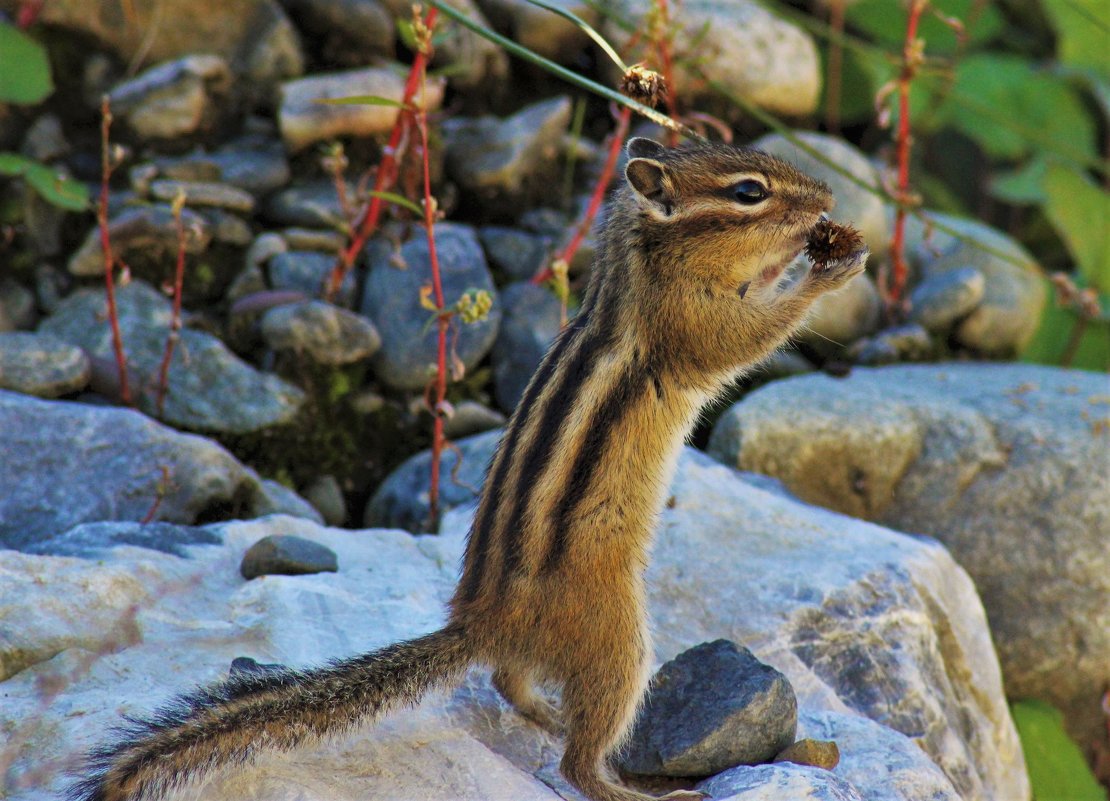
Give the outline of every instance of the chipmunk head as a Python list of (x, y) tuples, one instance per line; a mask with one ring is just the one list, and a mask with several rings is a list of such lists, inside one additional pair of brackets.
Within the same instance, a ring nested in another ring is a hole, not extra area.
[(680, 263), (707, 281), (733, 287), (752, 281), (773, 282), (803, 247), (808, 234), (834, 203), (830, 188), (787, 163), (758, 150), (718, 144), (669, 149), (649, 139), (633, 138), (626, 146), (629, 158), (625, 174), (630, 191), (626, 195), (634, 204), (637, 235), (644, 238), (641, 247), (655, 256), (658, 264)]

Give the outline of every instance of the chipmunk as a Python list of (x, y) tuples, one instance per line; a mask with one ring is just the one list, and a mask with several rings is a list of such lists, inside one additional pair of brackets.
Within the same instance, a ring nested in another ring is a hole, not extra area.
[[(703, 407), (743, 372), (780, 347), (800, 325), (811, 303), (863, 271), (865, 248), (787, 281), (783, 274), (833, 202), (829, 187), (763, 152), (720, 144), (668, 149), (646, 138), (629, 141), (625, 183), (612, 199), (581, 311), (553, 342), (505, 429), (482, 492), (446, 626), (434, 633), (312, 670), (240, 675), (183, 697), (93, 756), (92, 774), (73, 789), (77, 801), (118, 801), (157, 798), (202, 772), (247, 762), (261, 749), (284, 749), (346, 731), (389, 710), (418, 701), (427, 691), (457, 683), (472, 664), (489, 665), (496, 690), (523, 716), (566, 738), (561, 770), (568, 781), (592, 801), (646, 801), (651, 798), (613, 781), (607, 761), (629, 731), (647, 684), (653, 655), (646, 614), (645, 570), (652, 531), (681, 447)], [(557, 711), (535, 688), (546, 683), (561, 686), (562, 708)], [(662, 797), (671, 801), (701, 799), (700, 792), (680, 790)]]

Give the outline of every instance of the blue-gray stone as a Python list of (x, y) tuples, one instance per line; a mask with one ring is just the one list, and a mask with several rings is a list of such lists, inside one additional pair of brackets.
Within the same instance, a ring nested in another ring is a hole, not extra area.
[(504, 316), (493, 350), (494, 392), (498, 404), (505, 412), (511, 412), (519, 401), (530, 379), (561, 327), (560, 303), (553, 293), (544, 287), (525, 282), (509, 285), (502, 293)]
[(27, 553), (56, 556), (85, 557), (97, 557), (106, 550), (123, 545), (142, 547), (184, 557), (188, 556), (188, 546), (220, 544), (223, 538), (207, 528), (159, 522), (144, 523), (129, 521), (101, 521), (78, 525), (59, 533), (48, 533), (19, 549)]
[(971, 313), (983, 299), (986, 285), (984, 274), (971, 266), (931, 274), (917, 286), (910, 295), (910, 321), (918, 323), (932, 333), (946, 333), (956, 321)]
[(553, 248), (553, 238), (505, 226), (484, 226), (479, 231), (479, 237), (492, 266), (502, 271), (513, 280), (526, 280), (535, 275), (548, 259)]
[(338, 568), (337, 556), (332, 550), (311, 540), (290, 535), (271, 535), (262, 538), (251, 546), (245, 553), (240, 566), (240, 574), (248, 580), (264, 575), (300, 575), (324, 572), (336, 572)]
[[(307, 297), (317, 297), (321, 295), (336, 262), (336, 255), (312, 251), (289, 251), (272, 256), (267, 265), (270, 287), (274, 289), (300, 291)], [(345, 277), (335, 299), (336, 304), (346, 307), (353, 305), (355, 289), (355, 279), (354, 272), (350, 270)]]

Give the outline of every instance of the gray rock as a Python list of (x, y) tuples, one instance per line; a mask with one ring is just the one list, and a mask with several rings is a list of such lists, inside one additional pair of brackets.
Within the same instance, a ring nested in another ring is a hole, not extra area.
[[(274, 255), (268, 262), (267, 271), (270, 286), (276, 290), (297, 290), (309, 298), (321, 295), (336, 262), (336, 255), (309, 251), (288, 251)], [(335, 300), (340, 305), (346, 307), (353, 305), (355, 289), (355, 277), (353, 272), (349, 272), (341, 284)]]
[[(403, 99), (405, 71), (387, 65), (333, 73), (319, 73), (283, 84), (278, 119), (282, 138), (289, 152), (297, 152), (314, 143), (340, 137), (367, 137), (391, 131), (399, 111), (397, 106), (362, 104), (326, 104), (326, 100), (365, 95), (382, 97), (399, 102)], [(430, 111), (438, 108), (443, 96), (444, 83), (441, 79), (428, 78), (425, 102)]]
[(835, 741), (804, 738), (793, 743), (774, 757), (774, 762), (790, 762), (795, 764), (819, 767), (828, 770), (834, 769), (839, 762), (840, 758), (839, 748)]
[(918, 323), (931, 333), (946, 334), (957, 321), (971, 313), (981, 302), (985, 294), (986, 280), (979, 270), (971, 267), (936, 273), (915, 287), (910, 295), (910, 306), (909, 321)]
[[(776, 16), (754, 0), (687, 0), (672, 10), (674, 52), (696, 53), (699, 68), (709, 79), (720, 83), (733, 94), (769, 111), (792, 116), (810, 115), (817, 107), (821, 85), (821, 74), (817, 48), (811, 37), (802, 29)], [(612, 15), (632, 24), (630, 30), (614, 21), (607, 21), (601, 31), (619, 52), (629, 42), (631, 30), (643, 30), (648, 6), (629, 0), (608, 0), (603, 5), (603, 16)], [(720, 100), (693, 71), (677, 70), (675, 93), (693, 107), (702, 108)], [(726, 104), (732, 118), (743, 114), (737, 105)]]
[(0, 499), (0, 547), (18, 549), (38, 548), (43, 553), (68, 553), (58, 535), (81, 523), (101, 520), (142, 521), (156, 505), (154, 519), (189, 525), (199, 519), (236, 513), (244, 501), (260, 491), (256, 480), (223, 447), (200, 437), (178, 433), (132, 410), (98, 407), (61, 401), (46, 401), (0, 390)]
[(881, 316), (881, 303), (877, 288), (869, 275), (865, 273), (858, 276), (836, 291), (822, 295), (812, 306), (805, 325), (794, 337), (821, 355), (831, 356), (842, 351), (860, 338), (874, 331), (878, 326)]
[(13, 279), (5, 277), (0, 279), (0, 319), (7, 321), (7, 325), (0, 325), (0, 331), (6, 330), (25, 329), (33, 327), (37, 318), (36, 301), (34, 293)]
[[(172, 264), (178, 249), (177, 227), (170, 205), (160, 204), (127, 208), (109, 219), (109, 233), (114, 254), (130, 264), (134, 258)], [(84, 242), (68, 261), (68, 269), (71, 274), (82, 277), (103, 276), (104, 262), (99, 230), (94, 227), (89, 232)], [(212, 233), (205, 219), (195, 211), (182, 209), (181, 219), (185, 232), (185, 252), (188, 257), (194, 257), (206, 251), (212, 239)]]
[(794, 741), (797, 722), (797, 701), (788, 680), (780, 672), (756, 659), (750, 652), (725, 639), (695, 646), (665, 664), (656, 674), (620, 762), (621, 769), (632, 773), (681, 777), (708, 777), (735, 765), (766, 763)]
[(153, 67), (114, 88), (109, 96), (113, 114), (125, 122), (137, 137), (144, 141), (171, 140), (211, 130), (215, 126), (223, 99), (231, 87), (231, 72), (226, 59), (210, 54), (191, 55)]
[(306, 301), (301, 303), (286, 304), (269, 309), (263, 315), (260, 322), (262, 336), (269, 347), (279, 351), (291, 351), (321, 365), (336, 366), (348, 364), (367, 358), (377, 351), (381, 345), (381, 338), (371, 322), (362, 316), (321, 301)]
[[(497, 30), (504, 32), (514, 41), (545, 57), (565, 65), (576, 64), (591, 43), (587, 34), (575, 23), (549, 10), (523, 0), (478, 0), (478, 4)], [(572, 13), (596, 28), (599, 23), (598, 9), (593, 5), (582, 0), (555, 0), (549, 4)]]
[(393, 57), (395, 29), (393, 18), (379, 0), (284, 0), (284, 4), (300, 27), (312, 34), (317, 41), (322, 41), (327, 63), (361, 67), (372, 56)]
[[(792, 142), (781, 134), (767, 134), (750, 145), (765, 151), (795, 165), (804, 172), (829, 184), (837, 203), (829, 215), (835, 222), (850, 224), (860, 232), (871, 252), (871, 260), (878, 260), (889, 251), (892, 226), (881, 196), (867, 191), (818, 158)], [(857, 179), (872, 187), (883, 186), (879, 172), (867, 155), (838, 137), (804, 130), (796, 130), (791, 134), (826, 159), (846, 170)]]
[[(425, 450), (411, 457), (396, 468), (377, 489), (365, 508), (363, 522), (367, 526), (405, 529), (411, 531), (420, 531), (426, 526), (429, 516), (429, 488), (431, 465), (431, 451)], [(454, 442), (455, 449), (446, 449), (440, 456), (440, 507), (443, 512), (475, 502), (501, 434), (501, 430), (493, 430)]]
[(505, 425), (506, 417), (498, 411), (489, 408), (475, 401), (465, 400), (454, 406), (452, 414), (444, 422), (444, 434), (450, 440), (468, 436), (499, 427)]
[(303, 490), (303, 497), (319, 511), (326, 524), (330, 526), (341, 526), (347, 519), (347, 509), (346, 500), (338, 481), (334, 476), (327, 474), (319, 477)]
[(88, 385), (90, 374), (90, 364), (87, 356), (81, 349), (47, 335), (28, 332), (0, 332), (0, 388), (46, 398), (53, 398), (77, 392)]
[[(303, 402), (303, 392), (275, 376), (259, 372), (231, 353), (220, 341), (211, 335), (184, 327), (169, 369), (163, 421), (193, 430), (238, 434), (244, 434), (291, 422)], [(155, 390), (172, 314), (171, 303), (166, 297), (142, 281), (134, 280), (116, 292), (119, 322), (129, 366), (139, 380), (133, 382), (139, 407), (153, 415), (157, 410)], [(63, 301), (55, 313), (41, 324), (39, 330), (83, 348), (91, 357), (113, 359), (110, 328), (105, 318), (106, 303), (103, 290), (80, 290)]]
[(323, 525), (324, 519), (317, 509), (293, 490), (277, 481), (270, 479), (260, 479), (260, 492), (255, 494), (248, 508), (248, 517), (261, 517), (274, 514), (281, 514), (310, 521)]
[(201, 206), (223, 208), (248, 214), (252, 212), (254, 207), (254, 198), (250, 193), (232, 186), (213, 182), (185, 181), (167, 179), (153, 180), (149, 187), (150, 195), (157, 201), (172, 202), (181, 192), (185, 197), (185, 205), (194, 207)]
[(288, 669), (283, 665), (278, 663), (260, 663), (256, 660), (249, 657), (242, 656), (233, 659), (228, 671), (230, 676), (234, 676), (240, 674), (246, 674), (267, 675), (281, 673)]
[(338, 572), (338, 560), (334, 551), (311, 540), (291, 535), (271, 535), (261, 539), (249, 548), (244, 555), (240, 565), (240, 573), (247, 581), (265, 575), (301, 575), (325, 572)]
[(982, 300), (974, 310), (960, 321), (954, 332), (955, 339), (969, 349), (990, 357), (1013, 357), (1027, 345), (1037, 330), (1047, 301), (1045, 284), (1039, 267), (1027, 251), (1012, 238), (980, 222), (930, 212), (929, 217), (957, 232), (961, 239), (936, 229), (927, 232), (923, 223), (914, 216), (907, 221), (907, 256), (926, 281), (940, 274), (971, 268), (982, 273), (985, 285)]
[(1110, 554), (1105, 535), (1110, 529), (1110, 452), (1106, 447), (1106, 422), (1110, 415), (1110, 382), (1105, 375), (1025, 365), (948, 364), (855, 370), (846, 380), (811, 375), (763, 387), (726, 412), (715, 427), (708, 449), (724, 462), (775, 476), (803, 500), (904, 530), (932, 535), (943, 541), (975, 580), (987, 609), (1010, 697), (1046, 699), (1064, 710), (1070, 733), (1081, 743), (1089, 742), (1101, 724), (1090, 702), (1110, 678)]
[(541, 361), (549, 346), (561, 329), (560, 301), (547, 289), (524, 281), (507, 286), (502, 293), (504, 316), (493, 350), (494, 393), (499, 406), (507, 412), (511, 412), (522, 397), (529, 380)]
[(547, 260), (553, 248), (553, 239), (513, 228), (498, 226), (485, 226), (479, 229), (479, 239), (492, 266), (504, 272), (512, 280), (527, 280), (534, 276)]
[(69, 154), (71, 147), (65, 136), (60, 119), (55, 114), (47, 113), (38, 117), (27, 130), (20, 149), (21, 153), (39, 162), (49, 162), (63, 157)]
[[(30, 248), (37, 255), (43, 257), (56, 257), (62, 254), (63, 246), (63, 228), (71, 213), (51, 203), (42, 197), (28, 182), (24, 181), (17, 190), (22, 196), (19, 202), (19, 211)], [(60, 166), (56, 168), (58, 175), (63, 178), (72, 178), (65, 166)]]
[(808, 801), (863, 801), (863, 797), (851, 785), (827, 771), (814, 767), (795, 765), (758, 765), (735, 767), (697, 785), (697, 789), (708, 794), (715, 801), (783, 801), (787, 799), (804, 799)]
[(447, 152), (446, 166), (449, 175), (465, 190), (486, 201), (495, 201), (516, 211), (523, 200), (549, 195), (553, 170), (557, 168), (562, 139), (570, 119), (571, 103), (568, 97), (562, 96), (535, 103), (504, 119), (487, 116), (476, 118), (459, 118), (445, 121), (444, 130)]
[(289, 163), (281, 143), (268, 136), (247, 135), (228, 143), (209, 155), (210, 160), (218, 166), (221, 180), (246, 191), (257, 197), (267, 195), (289, 183), (291, 176)]
[(317, 251), (335, 256), (346, 244), (346, 238), (338, 231), (293, 227), (282, 230), (280, 235), (288, 245), (290, 250), (304, 250)]
[[(437, 348), (436, 326), (425, 327), (430, 314), (420, 303), (420, 288), (431, 281), (431, 273), (427, 237), (421, 229), (401, 246), (401, 258), (406, 266), (400, 270), (380, 243), (372, 243), (368, 250), (370, 266), (362, 302), (362, 312), (372, 320), (382, 337), (382, 347), (373, 357), (373, 369), (383, 382), (396, 389), (421, 390), (434, 372)], [(501, 305), (474, 229), (464, 225), (446, 222), (435, 226), (435, 241), (446, 304), (451, 307), (467, 290), (484, 290), (493, 297), (493, 306), (485, 320), (464, 325), (457, 317), (451, 324), (458, 326), (456, 339), (452, 338), (454, 352), (467, 370), (472, 369), (492, 347), (502, 315)]]
[(924, 327), (916, 323), (909, 323), (886, 329), (872, 338), (858, 341), (855, 348), (849, 350), (859, 364), (874, 366), (899, 362), (926, 360), (935, 354), (936, 347)]
[(218, 208), (202, 208), (198, 212), (206, 221), (212, 234), (212, 242), (238, 248), (247, 248), (252, 242), (254, 235), (251, 225), (241, 217)]
[(754, 374), (760, 378), (769, 378), (776, 379), (813, 372), (816, 368), (810, 361), (796, 351), (788, 350), (780, 350), (771, 355), (755, 369)]
[[(267, 201), (264, 211), (264, 216), (267, 221), (278, 226), (298, 226), (342, 230), (347, 224), (334, 184), (325, 180), (291, 185), (276, 194)], [(348, 185), (348, 194), (353, 193), (354, 187)]]
[(57, 533), (48, 533), (20, 549), (25, 553), (43, 555), (90, 558), (103, 558), (106, 551), (119, 546), (132, 546), (146, 548), (181, 557), (188, 557), (190, 546), (219, 544), (223, 540), (209, 528), (161, 522), (145, 523), (113, 520), (111, 521), (83, 523)]

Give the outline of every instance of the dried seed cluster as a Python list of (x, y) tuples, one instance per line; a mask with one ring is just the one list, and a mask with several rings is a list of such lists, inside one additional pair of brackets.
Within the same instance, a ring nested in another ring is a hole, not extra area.
[(809, 235), (805, 249), (805, 254), (813, 263), (815, 269), (824, 269), (829, 263), (842, 260), (861, 250), (865, 247), (861, 234), (852, 226), (835, 223), (827, 219), (823, 219), (814, 226)]

